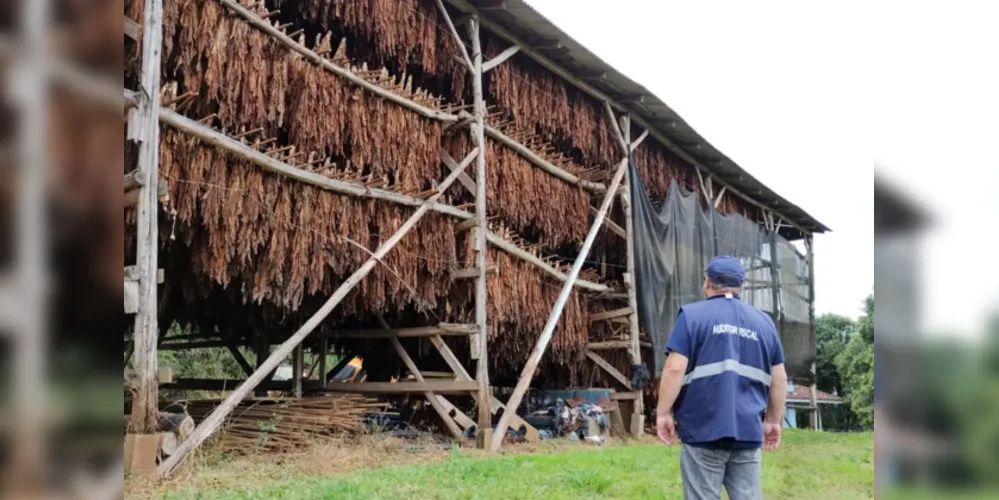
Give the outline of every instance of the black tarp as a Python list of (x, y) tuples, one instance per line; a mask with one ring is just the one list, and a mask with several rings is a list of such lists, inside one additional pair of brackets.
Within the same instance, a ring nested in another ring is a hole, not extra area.
[(742, 299), (774, 317), (782, 340), (788, 373), (793, 377), (806, 377), (816, 353), (810, 311), (809, 263), (791, 243), (739, 214), (723, 215), (711, 206), (704, 206), (694, 194), (686, 192), (675, 182), (671, 186), (661, 208), (657, 210), (652, 204), (632, 158), (630, 168), (630, 186), (634, 227), (637, 301), (640, 324), (651, 337), (655, 353), (654, 373), (660, 373), (666, 358), (664, 349), (679, 309), (682, 305), (703, 299), (702, 287), (705, 269), (714, 255), (738, 256), (747, 272)]

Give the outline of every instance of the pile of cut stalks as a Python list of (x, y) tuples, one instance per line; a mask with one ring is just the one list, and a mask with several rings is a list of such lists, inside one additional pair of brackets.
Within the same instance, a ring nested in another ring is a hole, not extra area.
[[(338, 395), (334, 396), (297, 399), (260, 399), (243, 401), (232, 413), (217, 438), (222, 450), (243, 452), (254, 451), (288, 451), (348, 433), (358, 433), (364, 431), (364, 416), (386, 412), (387, 404), (358, 395)], [(188, 413), (199, 422), (209, 415), (221, 402), (220, 400), (192, 401), (187, 406)]]

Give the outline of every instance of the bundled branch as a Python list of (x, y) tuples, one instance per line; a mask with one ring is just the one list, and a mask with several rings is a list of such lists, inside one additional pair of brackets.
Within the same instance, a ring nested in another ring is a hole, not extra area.
[[(244, 452), (251, 450), (263, 450), (275, 452), (286, 451), (315, 443), (317, 439), (327, 438), (345, 433), (356, 433), (364, 430), (364, 416), (384, 412), (387, 404), (356, 395), (339, 395), (341, 396), (285, 400), (250, 400), (242, 402), (233, 412), (217, 438), (224, 450)], [(221, 401), (196, 401), (189, 403), (187, 409), (190, 415), (200, 423)]]

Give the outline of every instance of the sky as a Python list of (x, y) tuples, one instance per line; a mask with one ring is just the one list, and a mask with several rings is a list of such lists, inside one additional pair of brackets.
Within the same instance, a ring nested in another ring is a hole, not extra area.
[[(916, 248), (923, 254), (924, 305), (918, 313), (926, 328), (971, 331), (996, 297), (987, 290), (971, 300), (961, 290), (966, 278), (956, 271), (977, 237), (961, 215), (976, 206), (978, 223), (990, 224), (980, 215), (988, 211), (999, 215), (996, 192), (996, 152), (999, 88), (999, 30), (988, 30), (996, 24), (995, 8), (984, 2), (938, 2), (939, 10), (912, 2), (688, 1), (616, 0), (611, 10), (603, 0), (527, 0), (533, 7), (598, 56), (657, 95), (712, 144), (761, 181), (832, 229), (815, 239), (816, 312), (859, 316), (863, 299), (874, 289), (873, 170), (928, 207), (938, 223)], [(985, 183), (968, 169), (975, 164), (992, 171)]]

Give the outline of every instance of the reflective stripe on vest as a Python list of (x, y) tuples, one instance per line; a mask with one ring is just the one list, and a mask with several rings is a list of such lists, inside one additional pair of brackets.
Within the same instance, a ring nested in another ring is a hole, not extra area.
[(734, 372), (741, 376), (763, 383), (768, 388), (771, 383), (771, 375), (757, 368), (743, 364), (734, 359), (728, 359), (724, 361), (698, 366), (690, 373), (685, 376), (683, 380), (683, 385), (686, 385), (697, 379), (720, 375), (725, 372)]

